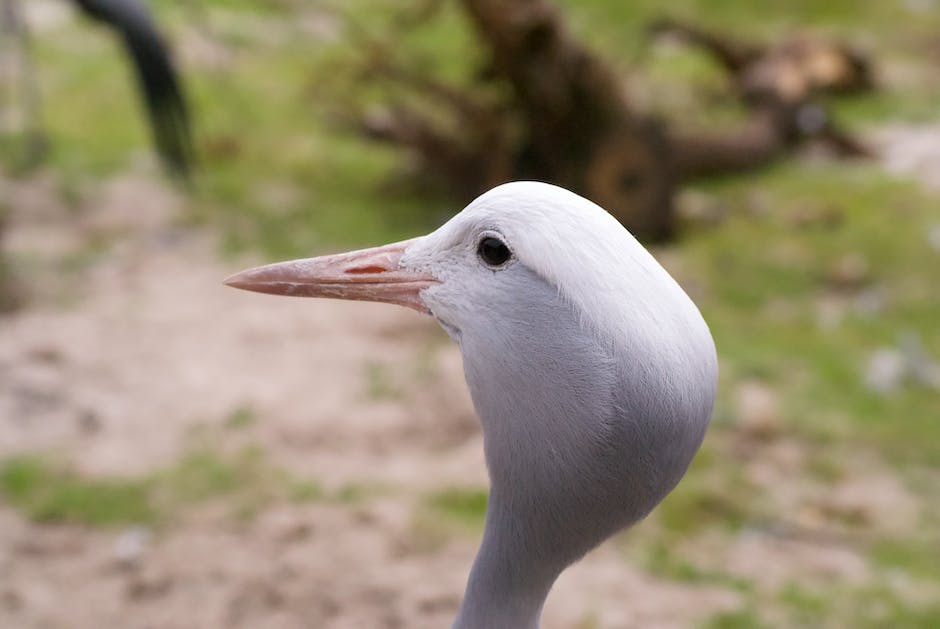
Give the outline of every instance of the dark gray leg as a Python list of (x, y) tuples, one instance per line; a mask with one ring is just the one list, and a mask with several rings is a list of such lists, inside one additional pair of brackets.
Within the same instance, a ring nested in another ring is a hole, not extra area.
[(0, 52), (7, 57), (6, 63), (15, 68), (12, 73), (17, 84), (13, 91), (16, 95), (12, 100), (15, 104), (9, 108), (13, 112), (17, 104), (21, 114), (19, 118), (23, 127), (22, 133), (24, 141), (22, 166), (28, 168), (38, 164), (45, 155), (47, 145), (46, 136), (42, 125), (41, 106), (41, 95), (32, 55), (31, 40), (21, 4), (18, 0), (0, 0)]

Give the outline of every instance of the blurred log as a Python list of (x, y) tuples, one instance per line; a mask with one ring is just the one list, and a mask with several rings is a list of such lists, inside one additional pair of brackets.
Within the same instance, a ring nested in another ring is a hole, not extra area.
[(865, 157), (871, 154), (867, 148), (835, 125), (825, 110), (815, 99), (826, 93), (862, 91), (873, 88), (874, 82), (870, 62), (863, 54), (844, 43), (820, 38), (807, 33), (799, 33), (770, 46), (763, 46), (705, 30), (690, 24), (673, 20), (660, 20), (651, 25), (650, 30), (656, 37), (669, 36), (703, 49), (714, 57), (731, 77), (736, 94), (751, 112), (750, 120), (740, 129), (720, 135), (692, 136), (675, 131), (672, 142), (678, 176), (684, 179), (752, 169), (766, 164), (808, 139), (822, 143), (836, 155)]
[(745, 67), (752, 63), (764, 53), (763, 48), (752, 44), (716, 34), (691, 24), (667, 18), (662, 18), (651, 23), (647, 28), (650, 34), (655, 37), (671, 37), (703, 49), (712, 54), (728, 73), (737, 74)]
[[(837, 89), (860, 89), (871, 84), (871, 72), (864, 58), (840, 44), (824, 45), (803, 36), (772, 48), (727, 38), (676, 22), (661, 21), (651, 27), (654, 33), (675, 35), (712, 53), (731, 76), (752, 116), (740, 129), (720, 134), (695, 135), (671, 128), (655, 118), (637, 113), (630, 105), (612, 68), (575, 38), (550, 0), (462, 0), (462, 4), (489, 56), (489, 65), (481, 76), (478, 94), (455, 88), (392, 65), (386, 50), (374, 55), (367, 66), (369, 79), (379, 78), (412, 97), (358, 116), (357, 127), (370, 137), (410, 149), (417, 157), (417, 172), (467, 199), (498, 183), (512, 179), (538, 179), (562, 185), (598, 202), (642, 240), (661, 240), (674, 235), (672, 197), (678, 182), (695, 177), (754, 169), (779, 157), (808, 138), (831, 144), (838, 154), (866, 154), (864, 147), (836, 128), (813, 99), (821, 92)], [(433, 102), (435, 115), (424, 112), (413, 101)], [(479, 95), (502, 92), (503, 101)]]
[(837, 157), (872, 157), (871, 149), (833, 124), (822, 107), (813, 103), (790, 104), (771, 101), (754, 108), (749, 121), (736, 130), (713, 134), (692, 134), (675, 131), (669, 136), (676, 175), (682, 181), (728, 173), (749, 171), (768, 164), (807, 140), (817, 141)]
[(545, 0), (523, 0), (507, 4), (499, 0), (464, 0), (463, 5), (491, 55), (493, 75), (509, 82), (523, 126), (515, 177), (545, 179), (584, 194), (609, 210), (634, 232), (648, 239), (662, 239), (672, 235), (672, 181), (667, 143), (657, 122), (635, 115), (626, 103), (616, 75), (609, 66), (573, 38), (555, 7)]
[(447, 125), (432, 120), (404, 103), (397, 103), (381, 108), (375, 108), (357, 117), (354, 122), (367, 137), (410, 148), (418, 161), (416, 172), (432, 188), (439, 181), (462, 197), (469, 198), (486, 189), (512, 178), (513, 166), (510, 157), (513, 151), (505, 112), (497, 106), (483, 101), (430, 78), (394, 65), (386, 60), (377, 60), (369, 67), (369, 78), (395, 82), (406, 87), (426, 100), (433, 101), (449, 112), (451, 119)]
[(870, 62), (864, 54), (843, 42), (822, 38), (806, 32), (800, 32), (772, 45), (766, 46), (705, 30), (689, 23), (663, 18), (653, 23), (648, 30), (656, 37), (670, 37), (700, 48), (714, 57), (730, 75), (741, 98), (752, 103), (770, 100), (791, 103), (804, 103), (823, 93), (854, 92), (871, 89), (874, 85), (873, 73)]

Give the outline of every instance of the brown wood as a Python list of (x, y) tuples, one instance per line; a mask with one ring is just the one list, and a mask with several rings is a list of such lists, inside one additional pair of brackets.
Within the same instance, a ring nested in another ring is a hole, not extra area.
[[(660, 21), (651, 27), (651, 33), (674, 35), (713, 54), (734, 80), (737, 95), (751, 111), (750, 119), (738, 129), (721, 134), (689, 134), (633, 110), (613, 69), (572, 35), (556, 7), (548, 0), (461, 0), (461, 4), (488, 55), (489, 63), (476, 92), (445, 85), (415, 72), (394, 65), (385, 55), (371, 59), (369, 75), (408, 91), (411, 99), (397, 98), (388, 107), (359, 116), (358, 127), (373, 138), (409, 148), (416, 157), (416, 172), (427, 181), (439, 182), (465, 200), (498, 183), (512, 179), (535, 179), (560, 184), (600, 203), (642, 240), (660, 240), (674, 235), (672, 200), (677, 183), (692, 178), (756, 168), (777, 158), (808, 138), (829, 143), (841, 154), (865, 154), (865, 148), (835, 127), (812, 98), (825, 91), (863, 88), (872, 84), (870, 70), (864, 57), (841, 44), (798, 35), (773, 48), (739, 41), (674, 21)], [(415, 99), (433, 103), (434, 116), (415, 104)], [(502, 92), (503, 100), (491, 96)]]

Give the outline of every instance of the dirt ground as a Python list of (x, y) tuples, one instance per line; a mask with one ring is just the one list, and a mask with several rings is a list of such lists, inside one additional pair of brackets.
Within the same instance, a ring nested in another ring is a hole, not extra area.
[[(256, 445), (280, 467), (332, 490), (352, 483), (394, 488), (362, 502), (277, 502), (248, 520), (235, 519), (216, 503), (193, 508), (155, 529), (96, 529), (69, 524), (37, 525), (10, 507), (0, 505), (0, 626), (10, 629), (129, 627), (135, 629), (346, 627), (444, 627), (455, 614), (479, 533), (452, 535), (431, 543), (415, 522), (422, 494), (451, 486), (486, 486), (481, 437), (463, 379), (458, 351), (431, 321), (408, 310), (373, 304), (280, 299), (234, 291), (221, 285), (222, 278), (259, 260), (222, 258), (211, 234), (182, 224), (183, 202), (153, 174), (141, 170), (110, 181), (72, 206), (64, 205), (53, 175), (0, 183), (13, 214), (6, 245), (27, 281), (29, 306), (0, 320), (0, 458), (18, 452), (46, 452), (87, 476), (141, 475), (170, 466), (198, 440), (217, 439), (219, 448)], [(551, 594), (543, 617), (544, 627), (686, 628), (740, 604), (740, 592), (721, 584), (672, 581), (654, 576), (629, 561), (614, 541), (598, 549), (563, 575)], [(782, 582), (790, 575), (865, 580), (868, 565), (851, 548), (751, 533), (734, 540), (728, 555), (728, 570), (748, 579)], [(784, 443), (754, 471), (781, 483), (793, 454)], [(892, 486), (883, 493), (897, 498), (876, 508), (892, 522), (911, 508), (902, 489)], [(877, 500), (877, 484), (843, 488), (848, 500)], [(257, 420), (235, 432), (222, 430), (233, 414), (247, 408)], [(898, 171), (920, 168), (899, 163)]]

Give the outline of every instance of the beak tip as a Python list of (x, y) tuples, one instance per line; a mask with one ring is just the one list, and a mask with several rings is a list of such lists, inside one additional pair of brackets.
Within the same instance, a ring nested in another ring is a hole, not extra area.
[(222, 284), (229, 287), (238, 288), (239, 286), (239, 281), (238, 276), (241, 274), (234, 274), (222, 280)]
[(252, 284), (249, 277), (246, 276), (249, 274), (243, 271), (232, 275), (226, 278), (222, 282), (222, 284), (228, 287), (244, 290), (251, 290)]

